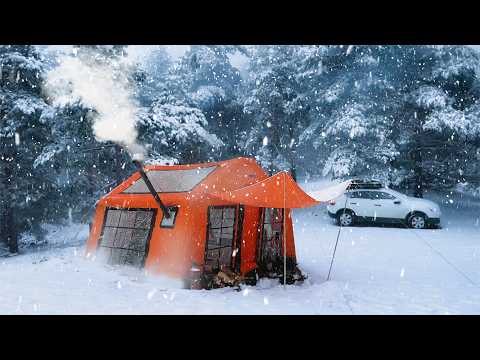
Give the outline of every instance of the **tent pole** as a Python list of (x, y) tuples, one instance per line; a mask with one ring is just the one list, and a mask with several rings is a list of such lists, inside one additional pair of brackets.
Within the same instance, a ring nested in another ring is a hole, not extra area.
[(284, 250), (283, 248), (284, 256), (284, 290), (286, 290), (286, 240), (286, 172), (284, 172), (284, 178), (283, 193), (284, 197), (283, 226)]

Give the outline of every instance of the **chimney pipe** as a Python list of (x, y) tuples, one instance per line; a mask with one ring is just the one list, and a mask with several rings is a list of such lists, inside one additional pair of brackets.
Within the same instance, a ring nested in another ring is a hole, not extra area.
[(143, 168), (141, 161), (137, 160), (133, 160), (133, 162), (136, 166), (138, 170), (148, 189), (161, 209), (162, 209), (164, 216), (168, 219), (170, 219), (170, 214), (166, 206), (164, 205), (155, 189), (149, 179)]

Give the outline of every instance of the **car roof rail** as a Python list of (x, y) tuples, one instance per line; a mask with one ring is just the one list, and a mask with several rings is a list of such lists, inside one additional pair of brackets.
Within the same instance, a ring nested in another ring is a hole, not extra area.
[(350, 184), (347, 188), (347, 190), (362, 189), (380, 189), (384, 187), (382, 183), (380, 181), (376, 180), (353, 179), (352, 179)]

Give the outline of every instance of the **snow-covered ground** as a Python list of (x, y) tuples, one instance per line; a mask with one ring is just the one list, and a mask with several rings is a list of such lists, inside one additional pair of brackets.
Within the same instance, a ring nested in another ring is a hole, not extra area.
[(330, 281), (325, 282), (338, 229), (328, 217), (323, 206), (294, 212), (297, 255), (300, 266), (310, 277), (304, 284), (284, 288), (272, 281), (262, 281), (255, 287), (245, 286), (239, 292), (229, 288), (214, 290), (184, 290), (178, 281), (145, 275), (142, 271), (125, 268), (112, 268), (85, 258), (83, 245), (72, 246), (86, 237), (88, 229), (76, 226), (61, 229), (50, 235), (49, 242), (62, 246), (51, 249), (45, 248), (9, 258), (0, 258), (0, 314), (480, 314), (480, 202), (474, 201), (448, 200), (443, 205), (443, 228), (436, 230), (415, 230), (391, 227), (379, 228), (362, 226), (342, 230)]

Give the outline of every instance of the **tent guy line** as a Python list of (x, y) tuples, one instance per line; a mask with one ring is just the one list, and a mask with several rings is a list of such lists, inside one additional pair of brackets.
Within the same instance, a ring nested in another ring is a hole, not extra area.
[[(330, 279), (331, 272), (333, 265), (334, 260), (336, 253), (337, 247), (339, 240), (341, 232), (343, 226), (341, 222), (339, 224), (339, 228), (337, 233), (336, 240), (332, 257), (327, 277), (327, 281), (331, 280)], [(343, 214), (345, 214), (347, 203), (348, 198), (346, 197)]]
[(447, 258), (437, 249), (432, 246), (428, 241), (421, 236), (413, 229), (408, 228), (413, 234), (432, 250), (432, 252), (436, 254), (439, 257), (461, 276), (474, 286), (480, 289), (480, 286), (475, 282), (467, 275)]

